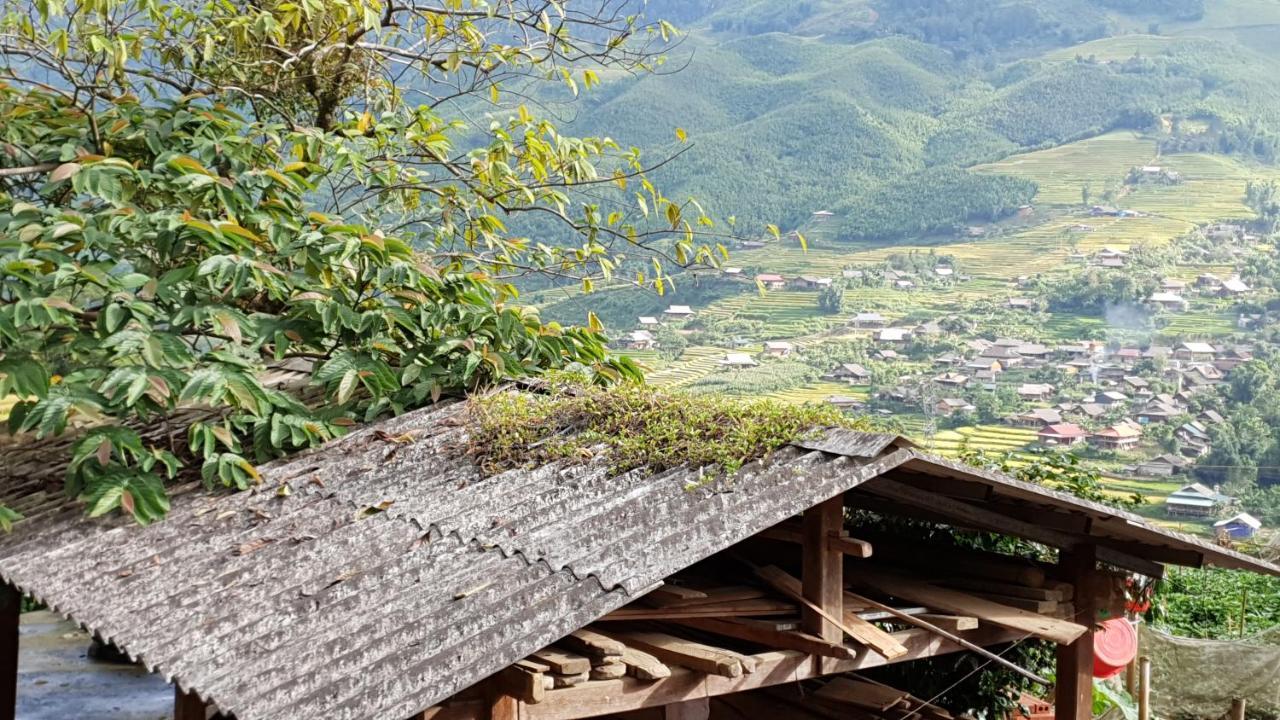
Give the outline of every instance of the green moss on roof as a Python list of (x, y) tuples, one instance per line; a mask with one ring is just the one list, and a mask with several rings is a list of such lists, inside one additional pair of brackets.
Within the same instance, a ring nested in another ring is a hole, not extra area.
[(637, 383), (604, 388), (557, 382), (545, 392), (500, 392), (471, 400), (471, 452), (479, 464), (490, 474), (567, 459), (589, 460), (602, 454), (615, 474), (643, 468), (657, 473), (675, 467), (707, 467), (716, 473), (729, 474), (793, 441), (830, 427), (869, 430), (867, 420), (848, 417), (834, 407), (814, 405), (794, 406), (771, 400), (748, 400), (665, 391)]

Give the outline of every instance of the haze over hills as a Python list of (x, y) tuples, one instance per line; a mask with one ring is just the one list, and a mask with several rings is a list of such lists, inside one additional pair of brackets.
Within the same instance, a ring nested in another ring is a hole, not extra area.
[[(681, 71), (608, 83), (604, 92), (588, 95), (571, 130), (586, 133), (607, 130), (621, 142), (647, 148), (670, 146), (676, 126), (687, 130), (694, 148), (659, 176), (671, 192), (692, 194), (724, 216), (735, 216), (744, 228), (771, 222), (795, 227), (816, 209), (834, 210), (841, 218), (836, 237), (848, 240), (886, 240), (1003, 216), (1034, 197), (1026, 182), (968, 172), (965, 168), (1025, 150), (1048, 147), (1118, 129), (1148, 130), (1162, 117), (1206, 120), (1213, 130), (1197, 138), (1171, 132), (1169, 143), (1196, 143), (1239, 155), (1272, 160), (1280, 146), (1280, 78), (1254, 38), (1257, 26), (1280, 19), (1280, 3), (1252, 0), (1247, 13), (1241, 0), (1139, 2), (1135, 0), (983, 2), (820, 0), (792, 4), (705, 2), (651, 2), (649, 13), (674, 18), (689, 35), (669, 61)], [(1155, 36), (1167, 24), (1178, 34)], [(1121, 12), (1154, 7), (1151, 15)]]

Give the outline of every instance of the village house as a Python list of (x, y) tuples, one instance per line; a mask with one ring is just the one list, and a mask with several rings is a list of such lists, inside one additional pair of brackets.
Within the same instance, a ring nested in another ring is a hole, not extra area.
[(872, 355), (873, 359), (884, 361), (893, 361), (901, 359), (904, 357), (897, 352), (897, 351), (890, 348), (876, 349)]
[(949, 417), (958, 414), (968, 414), (976, 411), (976, 407), (961, 398), (944, 398), (935, 405), (935, 411), (940, 415), (944, 417)]
[(1036, 307), (1036, 303), (1034, 299), (1019, 297), (1012, 297), (1007, 300), (1007, 305), (1010, 309), (1025, 310), (1034, 310)]
[(905, 279), (902, 279), (894, 281), (894, 287), (900, 290), (911, 290), (915, 288), (915, 284), (913, 281)]
[(1044, 427), (1037, 434), (1038, 440), (1045, 445), (1070, 447), (1085, 441), (1089, 434), (1084, 428), (1072, 423), (1059, 423)]
[(993, 345), (980, 353), (979, 358), (984, 361), (998, 361), (1005, 370), (1017, 366), (1022, 363), (1022, 358), (1015, 350), (1010, 347), (999, 345)]
[(794, 352), (794, 344), (784, 341), (766, 341), (764, 344), (764, 355), (772, 357), (788, 357)]
[(1185, 312), (1188, 308), (1189, 303), (1182, 296), (1171, 292), (1163, 291), (1155, 293), (1148, 299), (1148, 303), (1157, 306), (1162, 309), (1174, 312)]
[(1253, 353), (1252, 348), (1239, 346), (1223, 349), (1213, 362), (1214, 367), (1223, 373), (1228, 372), (1253, 358)]
[(1255, 536), (1256, 532), (1262, 528), (1262, 522), (1253, 516), (1245, 512), (1241, 512), (1229, 518), (1214, 523), (1215, 533), (1223, 535), (1232, 540), (1250, 539)]
[(1150, 385), (1147, 380), (1139, 376), (1125, 376), (1123, 379), (1124, 384), (1129, 390), (1140, 393), (1145, 393), (1150, 394)]
[(1166, 477), (1185, 472), (1190, 465), (1190, 461), (1180, 455), (1166, 453), (1140, 463), (1135, 469), (1136, 474), (1159, 477)]
[(982, 373), (988, 373), (992, 376), (998, 375), (1003, 372), (1003, 367), (999, 361), (995, 360), (989, 360), (980, 358), (966, 363), (963, 369), (972, 376), (975, 377)]
[(847, 280), (862, 280), (865, 276), (865, 271), (858, 269), (844, 269), (842, 272), (842, 277)]
[(781, 290), (785, 289), (787, 285), (786, 281), (781, 275), (773, 274), (758, 274), (755, 278), (756, 282), (768, 290)]
[(904, 328), (885, 328), (878, 331), (875, 335), (876, 342), (887, 343), (902, 344), (907, 342), (910, 338), (910, 331)]
[(1037, 343), (1023, 343), (1014, 347), (1014, 351), (1025, 360), (1041, 362), (1047, 359), (1051, 352), (1047, 346)]
[(962, 366), (965, 362), (963, 356), (953, 352), (946, 352), (935, 357), (932, 361), (934, 365), (950, 367)]
[(744, 269), (740, 267), (724, 267), (721, 271), (723, 275), (733, 278), (739, 278), (744, 276)]
[(1215, 410), (1211, 409), (1206, 409), (1197, 416), (1197, 419), (1203, 424), (1220, 424), (1225, 422), (1225, 418)]
[(1108, 410), (1107, 406), (1093, 402), (1086, 402), (1076, 406), (1073, 411), (1091, 420), (1096, 420), (1107, 414)]
[(1158, 361), (1163, 361), (1172, 356), (1173, 348), (1165, 346), (1160, 346), (1152, 345), (1145, 349), (1142, 354), (1143, 359)]
[(1100, 267), (1111, 269), (1123, 269), (1126, 265), (1126, 259), (1121, 257), (1107, 257), (1099, 260), (1096, 264)]
[(693, 317), (695, 313), (690, 306), (684, 305), (671, 305), (668, 309), (664, 311), (664, 315), (678, 319), (685, 319)]
[(643, 328), (652, 330), (660, 325), (658, 318), (651, 316), (640, 316), (638, 319), (638, 324)]
[(1180, 344), (1174, 351), (1174, 356), (1180, 359), (1189, 360), (1212, 361), (1217, 351), (1211, 344), (1198, 341), (1188, 341)]
[(937, 266), (934, 269), (934, 274), (941, 278), (948, 279), (954, 276), (954, 269), (948, 266)]
[(1169, 422), (1182, 415), (1185, 411), (1176, 405), (1157, 399), (1153, 399), (1135, 414), (1137, 419), (1141, 424), (1147, 424)]
[(1089, 443), (1101, 449), (1122, 451), (1132, 449), (1140, 443), (1142, 434), (1141, 428), (1137, 424), (1129, 422), (1121, 422), (1093, 433), (1089, 438)]
[(1222, 281), (1217, 275), (1210, 273), (1204, 273), (1197, 276), (1195, 283), (1196, 287), (1203, 290), (1215, 292), (1221, 288)]
[(1129, 252), (1107, 246), (1097, 252), (1095, 256), (1100, 259), (1127, 259)]
[(826, 210), (819, 210), (813, 212), (811, 215), (811, 220), (815, 223), (823, 223), (828, 221), (834, 217), (834, 213)]
[(879, 312), (858, 312), (851, 321), (851, 324), (856, 327), (863, 328), (879, 328), (883, 327), (887, 324), (887, 320)]
[(857, 398), (841, 395), (830, 395), (824, 399), (825, 403), (843, 411), (853, 411), (865, 408), (865, 403)]
[(1222, 297), (1233, 297), (1237, 295), (1244, 295), (1244, 293), (1250, 292), (1254, 289), (1250, 287), (1241, 279), (1235, 275), (1222, 282), (1222, 288), (1219, 292)]
[(1127, 403), (1130, 398), (1122, 392), (1111, 390), (1095, 394), (1093, 397), (1093, 403), (1104, 405), (1113, 405)]
[(1161, 282), (1161, 289), (1165, 291), (1179, 293), (1183, 291), (1188, 287), (1188, 283), (1186, 281), (1174, 278), (1164, 278)]
[(1202, 423), (1193, 420), (1183, 424), (1174, 432), (1181, 445), (1178, 451), (1184, 456), (1194, 458), (1203, 457), (1211, 450), (1211, 440), (1206, 427)]
[(653, 349), (657, 346), (653, 336), (648, 330), (636, 330), (628, 334), (625, 341), (625, 347), (630, 350), (648, 350)]
[(839, 365), (830, 372), (827, 377), (834, 380), (845, 380), (853, 384), (866, 384), (871, 380), (872, 376), (871, 372), (862, 365), (855, 363), (844, 363)]
[(1050, 399), (1055, 392), (1055, 388), (1052, 384), (1044, 383), (1024, 383), (1017, 388), (1016, 392), (1020, 399), (1030, 401), (1044, 401)]
[(1142, 355), (1141, 351), (1136, 348), (1119, 348), (1112, 354), (1112, 358), (1126, 366), (1131, 366), (1135, 364), (1141, 359)]
[(1046, 426), (1061, 424), (1063, 419), (1060, 411), (1052, 408), (1036, 408), (1020, 414), (1013, 418), (1013, 423), (1017, 425), (1039, 429)]
[(796, 286), (805, 289), (820, 289), (827, 288), (832, 286), (832, 278), (810, 275), (801, 275), (796, 280)]
[(936, 336), (944, 334), (944, 330), (939, 322), (935, 320), (933, 320), (917, 325), (912, 331), (913, 335), (918, 336)]
[(1210, 386), (1221, 383), (1225, 376), (1214, 364), (1206, 363), (1192, 363), (1180, 373), (1185, 387)]
[(725, 357), (718, 362), (719, 365), (730, 368), (737, 368), (756, 367), (759, 363), (751, 355), (744, 353), (727, 353)]
[(1234, 502), (1234, 498), (1221, 494), (1216, 487), (1211, 489), (1199, 483), (1194, 483), (1186, 486), (1168, 496), (1165, 502), (1165, 510), (1168, 515), (1176, 517), (1212, 517), (1221, 508), (1229, 505)]
[(934, 383), (954, 387), (964, 387), (971, 379), (967, 376), (959, 373), (951, 372), (946, 372), (932, 378)]

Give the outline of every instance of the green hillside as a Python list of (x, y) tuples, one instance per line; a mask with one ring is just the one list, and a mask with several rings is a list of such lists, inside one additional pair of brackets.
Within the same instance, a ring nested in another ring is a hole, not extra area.
[[(1280, 17), (1280, 2), (1233, 0), (1134, 2), (1119, 0), (1000, 2), (817, 0), (790, 3), (705, 1), (688, 3), (650, 3), (650, 13), (673, 16), (689, 33), (667, 63), (680, 71), (614, 81), (574, 110), (576, 132), (610, 131), (621, 143), (658, 150), (674, 146), (674, 128), (684, 128), (692, 144), (681, 160), (657, 174), (673, 193), (694, 195), (722, 217), (736, 216), (742, 229), (770, 223), (797, 228), (817, 209), (841, 215), (834, 234), (845, 240), (896, 240), (1004, 217), (1020, 205), (1037, 199), (1024, 180), (1003, 179), (988, 166), (976, 177), (968, 167), (1117, 130), (1149, 133), (1174, 119), (1163, 142), (1173, 149), (1206, 150), (1271, 161), (1280, 146), (1280, 79), (1273, 62), (1248, 36), (1244, 20), (1256, 13), (1261, 27)], [(1161, 23), (1138, 11), (1158, 8)]]

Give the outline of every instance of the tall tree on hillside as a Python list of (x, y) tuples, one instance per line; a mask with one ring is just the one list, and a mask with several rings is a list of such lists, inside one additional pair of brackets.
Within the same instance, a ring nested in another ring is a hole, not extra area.
[[(716, 262), (715, 225), (694, 202), (669, 200), (648, 180), (641, 152), (602, 138), (567, 137), (523, 99), (528, 93), (576, 95), (597, 85), (601, 74), (642, 72), (655, 66), (673, 28), (629, 13), (615, 0), (395, 2), (379, 0), (272, 0), (255, 4), (194, 0), (0, 0), (0, 395), (15, 398), (9, 429), (44, 436), (87, 425), (70, 454), (67, 487), (97, 514), (121, 508), (145, 523), (165, 513), (164, 481), (198, 467), (207, 483), (246, 488), (257, 480), (252, 463), (332, 438), (351, 424), (507, 378), (577, 364), (601, 381), (639, 377), (636, 365), (607, 354), (601, 329), (549, 326), (516, 302), (515, 280), (533, 274), (591, 284), (625, 267), (629, 282), (664, 290), (669, 266)], [(162, 418), (183, 430), (172, 443), (148, 444), (136, 427)], [(282, 364), (303, 371), (309, 380), (302, 385), (273, 383), (267, 370)], [(539, 218), (540, 241), (508, 228), (523, 218)]]

